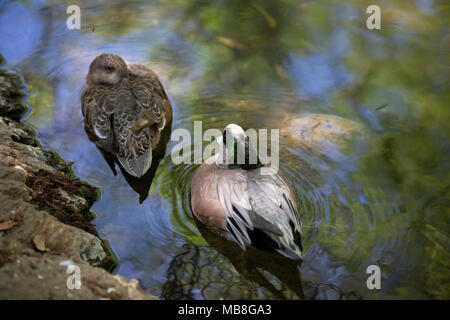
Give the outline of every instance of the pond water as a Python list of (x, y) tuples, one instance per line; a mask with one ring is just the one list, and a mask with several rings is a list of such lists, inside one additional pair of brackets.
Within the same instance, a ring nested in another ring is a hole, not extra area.
[[(66, 29), (67, 2), (54, 0), (18, 1), (1, 0), (0, 5), (0, 51), (6, 59), (6, 66), (22, 74), (28, 86), (30, 111), (25, 120), (35, 127), (42, 145), (55, 150), (68, 161), (73, 161), (77, 176), (102, 189), (101, 199), (91, 208), (99, 216), (94, 221), (101, 236), (109, 241), (120, 260), (116, 273), (128, 278), (138, 278), (145, 291), (167, 299), (280, 299), (352, 299), (449, 299), (450, 163), (449, 17), (443, 1), (421, 0), (380, 1), (382, 30), (367, 30), (366, 1), (240, 1), (216, 1), (212, 6), (206, 1), (83, 1), (81, 7), (81, 30)], [(305, 259), (299, 268), (260, 252), (249, 252), (251, 264), (239, 263), (240, 254), (231, 244), (200, 233), (189, 207), (189, 183), (198, 165), (174, 165), (169, 154), (176, 142), (169, 142), (165, 159), (161, 161), (147, 199), (142, 203), (120, 173), (114, 176), (94, 145), (89, 142), (83, 128), (80, 99), (89, 63), (102, 52), (118, 53), (129, 62), (149, 65), (161, 78), (174, 108), (173, 128), (193, 129), (193, 121), (203, 120), (203, 129), (214, 128), (223, 129), (228, 123), (237, 123), (246, 128), (283, 128), (285, 118), (311, 113), (323, 113), (342, 117), (361, 124), (364, 133), (348, 152), (323, 155), (285, 145), (281, 145), (280, 166), (295, 194), (302, 218)], [(381, 290), (368, 290), (366, 268), (374, 264), (381, 268)]]

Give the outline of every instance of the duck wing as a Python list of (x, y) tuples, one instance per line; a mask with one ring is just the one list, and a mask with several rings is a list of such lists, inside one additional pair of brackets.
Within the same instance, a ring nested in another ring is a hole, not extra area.
[(115, 101), (117, 98), (117, 93), (113, 91), (111, 93), (107, 86), (97, 86), (88, 88), (83, 91), (81, 99), (82, 105), (82, 112), (84, 119), (84, 126), (90, 140), (94, 142), (102, 149), (108, 152), (112, 152), (113, 142), (112, 126), (110, 119), (116, 109)]
[(136, 98), (126, 85), (113, 86), (115, 87), (99, 86), (88, 88), (82, 93), (82, 109), (85, 122), (85, 129), (91, 141), (94, 141), (99, 148), (104, 151), (114, 155), (125, 170), (131, 175), (136, 177), (140, 177), (150, 168), (152, 160), (152, 153), (151, 149), (152, 145), (157, 143), (158, 137), (147, 126), (137, 133), (133, 133), (132, 129), (138, 119), (140, 110)]
[(251, 240), (248, 231), (254, 229), (254, 225), (250, 215), (252, 210), (249, 200), (248, 185), (248, 176), (246, 172), (241, 170), (222, 170), (223, 175), (219, 175), (217, 181), (215, 191), (215, 195), (225, 212), (226, 225), (226, 229), (240, 246), (244, 251), (247, 244), (251, 244)]
[(205, 163), (200, 166), (193, 178), (191, 188), (191, 203), (194, 214), (201, 221), (208, 226), (220, 231), (222, 234), (235, 241), (245, 250), (245, 245), (251, 243), (248, 231), (253, 229), (253, 225), (249, 215), (251, 208), (249, 201), (247, 183), (247, 175), (245, 171), (239, 170), (226, 170), (219, 168), (208, 159)]
[(114, 150), (118, 160), (124, 169), (131, 175), (140, 178), (150, 168), (152, 161), (152, 147), (157, 144), (158, 137), (148, 126), (136, 133), (132, 129), (139, 117), (138, 107), (135, 99), (129, 90), (125, 90), (121, 97), (117, 102), (120, 106), (114, 114), (112, 118), (112, 125), (114, 137)]
[(288, 185), (274, 169), (265, 166), (266, 173), (262, 174), (261, 168), (249, 171), (249, 177), (248, 188), (250, 203), (253, 210), (252, 221), (260, 221), (259, 225), (265, 225), (267, 230), (269, 229), (267, 225), (272, 225), (273, 229), (278, 229), (280, 233), (272, 232), (265, 232), (278, 246), (275, 250), (288, 257), (294, 259), (301, 259), (302, 255), (301, 234), (301, 224), (296, 207), (295, 201)]
[(156, 125), (156, 127), (159, 131), (163, 130), (166, 124), (165, 118), (166, 114), (166, 106), (170, 103), (161, 83), (156, 74), (144, 66), (140, 65), (128, 65), (131, 75), (129, 81), (129, 87), (142, 109), (142, 113), (137, 122), (137, 127), (134, 131), (139, 131), (142, 127)]
[(252, 244), (252, 237), (253, 231), (261, 231), (271, 235), (275, 238), (283, 237), (283, 230), (275, 223), (270, 219), (274, 219), (274, 214), (265, 215), (265, 211), (275, 211), (282, 219), (284, 215), (280, 210), (276, 211), (278, 207), (274, 204), (269, 202), (270, 207), (260, 210), (259, 201), (257, 207), (253, 207), (251, 193), (254, 188), (249, 177), (251, 171), (221, 169), (212, 164), (205, 163), (199, 168), (194, 177), (191, 188), (191, 202), (194, 213), (198, 219), (207, 225), (223, 231), (227, 231), (231, 239), (236, 241), (244, 251), (246, 245)]

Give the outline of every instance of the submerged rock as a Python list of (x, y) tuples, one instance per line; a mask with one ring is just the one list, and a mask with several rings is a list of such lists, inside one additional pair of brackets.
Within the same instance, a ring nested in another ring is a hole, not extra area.
[(280, 132), (280, 138), (283, 139), (283, 144), (295, 148), (306, 148), (313, 153), (319, 156), (330, 158), (334, 160), (340, 160), (345, 154), (349, 154), (349, 152), (354, 143), (364, 137), (365, 133), (361, 125), (351, 120), (336, 116), (327, 114), (307, 114), (297, 118), (287, 120)]
[[(136, 281), (127, 281), (120, 277), (112, 275), (105, 270), (112, 271), (118, 262), (107, 241), (99, 238), (94, 225), (90, 222), (95, 215), (89, 209), (99, 196), (98, 189), (78, 179), (71, 168), (71, 164), (66, 162), (55, 152), (42, 149), (35, 137), (35, 131), (17, 120), (29, 109), (21, 101), (26, 94), (24, 86), (19, 76), (13, 73), (0, 69), (0, 202), (2, 206), (0, 213), (0, 299), (149, 299), (153, 298), (140, 289)], [(79, 290), (68, 289), (66, 282), (69, 276), (66, 265), (59, 265), (63, 261), (68, 261), (80, 268), (81, 286)]]

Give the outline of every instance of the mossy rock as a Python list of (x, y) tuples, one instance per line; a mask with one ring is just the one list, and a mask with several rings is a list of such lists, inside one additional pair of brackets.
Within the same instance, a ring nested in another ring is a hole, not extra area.
[(25, 86), (22, 81), (22, 80), (18, 75), (8, 71), (4, 69), (0, 69), (0, 116), (6, 116), (11, 118), (15, 120), (19, 120), (24, 114), (28, 112), (28, 106), (22, 103), (23, 98), (27, 95)]

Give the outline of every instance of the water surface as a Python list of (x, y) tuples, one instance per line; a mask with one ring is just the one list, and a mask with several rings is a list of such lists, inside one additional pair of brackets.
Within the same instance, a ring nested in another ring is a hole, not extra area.
[[(1, 1), (0, 6), (0, 51), (7, 61), (7, 66), (23, 75), (28, 86), (31, 111), (25, 120), (36, 128), (43, 146), (55, 150), (68, 161), (73, 161), (78, 176), (102, 189), (102, 198), (92, 207), (98, 216), (95, 223), (101, 236), (109, 240), (121, 262), (115, 273), (137, 279), (148, 292), (169, 299), (244, 299), (282, 298), (337, 299), (449, 298), (450, 162), (449, 18), (443, 1), (381, 1), (382, 30), (368, 30), (365, 25), (367, 1), (215, 1), (212, 6), (205, 1), (81, 1), (82, 30), (67, 30), (66, 0)], [(160, 164), (148, 198), (143, 205), (121, 175), (114, 177), (99, 153), (83, 131), (80, 96), (89, 64), (95, 56), (104, 52), (118, 53), (129, 62), (147, 64), (160, 76), (174, 107), (174, 128), (192, 129), (194, 120), (203, 120), (203, 129), (223, 127), (234, 121), (245, 128), (282, 128), (284, 117), (294, 117), (307, 113), (324, 113), (343, 117), (362, 124), (365, 137), (344, 154), (334, 153), (322, 156), (286, 145), (281, 148), (281, 170), (293, 188), (303, 220), (305, 257), (298, 276), (290, 263), (278, 264), (270, 255), (258, 254), (251, 258), (257, 268), (240, 265), (232, 245), (201, 235), (189, 207), (189, 184), (197, 165), (174, 165), (170, 159), (171, 142), (166, 156)], [(382, 290), (368, 290), (366, 268), (373, 264), (380, 266), (382, 274)]]

